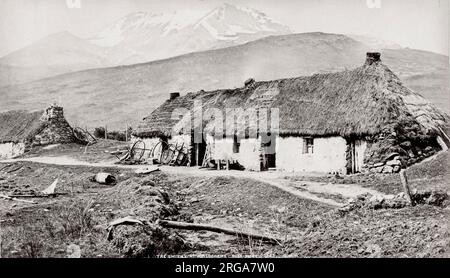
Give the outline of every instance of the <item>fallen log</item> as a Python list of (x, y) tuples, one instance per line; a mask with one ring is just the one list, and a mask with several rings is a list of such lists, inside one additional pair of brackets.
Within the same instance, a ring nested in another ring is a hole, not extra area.
[(165, 220), (158, 220), (157, 223), (163, 227), (170, 228), (190, 230), (199, 231), (201, 230), (227, 234), (230, 235), (234, 235), (240, 237), (247, 237), (256, 240), (261, 240), (273, 244), (281, 244), (282, 240), (272, 237), (249, 233), (220, 227), (201, 224), (197, 224), (184, 222), (180, 222)]
[(23, 168), (23, 165), (21, 165), (11, 170), (5, 172), (7, 173), (8, 173), (8, 174), (19, 170)]
[(9, 197), (26, 198), (41, 198), (56, 197), (60, 195), (68, 195), (68, 193), (52, 193), (50, 194), (22, 194), (24, 195), (18, 194), (13, 194), (9, 195)]
[(13, 164), (7, 164), (7, 165), (1, 168), (0, 167), (0, 171), (1, 171), (11, 166)]
[(2, 198), (8, 200), (21, 202), (33, 204), (37, 204), (37, 202), (27, 200), (23, 200), (12, 197), (6, 195), (0, 194), (0, 198)]

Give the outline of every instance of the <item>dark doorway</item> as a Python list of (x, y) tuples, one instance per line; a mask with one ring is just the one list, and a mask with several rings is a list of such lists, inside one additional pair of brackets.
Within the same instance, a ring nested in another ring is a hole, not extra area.
[(203, 140), (202, 139), (202, 143), (193, 143), (192, 156), (191, 161), (191, 166), (202, 166), (203, 163), (207, 145), (205, 141)]
[(261, 158), (262, 158), (261, 163), (261, 171), (266, 171), (270, 169), (275, 169), (276, 167), (276, 138), (275, 134), (267, 133), (263, 133), (265, 134), (261, 134), (261, 147), (262, 151)]

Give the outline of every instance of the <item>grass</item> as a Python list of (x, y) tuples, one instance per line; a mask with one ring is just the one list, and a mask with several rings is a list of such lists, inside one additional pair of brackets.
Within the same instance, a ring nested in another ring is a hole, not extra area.
[[(61, 177), (61, 186), (57, 190), (68, 191), (73, 187), (73, 194), (50, 199), (38, 199), (39, 205), (21, 204), (0, 200), (0, 214), (2, 222), (2, 244), (1, 249), (3, 257), (67, 257), (68, 246), (74, 244), (80, 247), (82, 257), (165, 256), (183, 255), (192, 256), (231, 256), (236, 257), (251, 256), (266, 257), (270, 256), (327, 257), (450, 257), (450, 209), (423, 205), (411, 208), (371, 210), (367, 209), (356, 210), (343, 215), (326, 206), (293, 196), (270, 185), (250, 179), (227, 177), (208, 178), (167, 174), (163, 172), (138, 177), (126, 169), (101, 169), (88, 167), (44, 165), (35, 163), (23, 163), (23, 167), (12, 175), (6, 177), (8, 186), (1, 191), (20, 189), (41, 190), (47, 186), (57, 177)], [(138, 227), (122, 227), (117, 230), (117, 241), (106, 241), (105, 223), (129, 215), (153, 221), (160, 218), (225, 226), (286, 239), (281, 246), (272, 246), (250, 239), (240, 239), (233, 236), (204, 232), (167, 230), (155, 233), (162, 238), (157, 245), (152, 235), (148, 235)], [(422, 189), (435, 188), (448, 189), (448, 153), (442, 153), (435, 159), (409, 168), (407, 172), (413, 187)], [(355, 175), (338, 179), (331, 177), (321, 177), (332, 182), (356, 183), (388, 192), (396, 192), (401, 190), (396, 179), (397, 175), (379, 175), (373, 176)], [(111, 171), (118, 179), (118, 184), (112, 188), (91, 182), (88, 178), (98, 171)], [(188, 249), (179, 247), (180, 239), (175, 234), (183, 236), (189, 245)]]

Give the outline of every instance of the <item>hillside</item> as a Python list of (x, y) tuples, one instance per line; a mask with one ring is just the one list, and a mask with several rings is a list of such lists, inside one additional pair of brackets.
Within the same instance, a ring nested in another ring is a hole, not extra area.
[[(42, 108), (55, 101), (64, 106), (67, 117), (73, 124), (93, 127), (107, 124), (111, 129), (125, 128), (126, 123), (134, 125), (165, 100), (170, 92), (178, 91), (184, 93), (201, 89), (208, 90), (223, 88), (241, 87), (247, 78), (252, 77), (258, 80), (267, 80), (355, 68), (363, 64), (368, 47), (363, 44), (343, 35), (320, 33), (305, 33), (301, 34), (268, 37), (241, 45), (220, 49), (194, 53), (148, 63), (90, 70), (66, 74), (21, 85), (0, 88), (0, 94), (4, 98), (0, 104), (0, 111), (14, 109), (33, 109)], [(449, 113), (448, 102), (449, 98), (448, 81), (448, 57), (428, 52), (408, 49), (382, 50), (382, 60), (409, 86)]]
[(128, 65), (164, 59), (184, 54), (238, 45), (272, 35), (280, 35), (292, 33), (289, 27), (282, 25), (258, 10), (246, 7), (228, 4), (223, 4), (209, 11), (185, 10), (165, 13), (139, 12), (130, 13), (110, 24), (90, 38), (80, 38), (66, 31), (50, 35), (25, 47), (0, 58), (0, 86), (4, 86), (23, 83), (75, 71), (109, 66)]
[(113, 65), (109, 63), (104, 55), (102, 48), (90, 43), (67, 32), (60, 32), (46, 37), (24, 48), (20, 49), (0, 58), (0, 78), (1, 84), (10, 84), (37, 79), (59, 74), (93, 68), (106, 67), (104, 66)]

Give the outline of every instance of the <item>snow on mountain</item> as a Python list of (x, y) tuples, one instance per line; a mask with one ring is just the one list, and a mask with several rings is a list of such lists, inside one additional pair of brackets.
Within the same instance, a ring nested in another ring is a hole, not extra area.
[(116, 64), (124, 64), (133, 56), (132, 62), (136, 62), (136, 57), (142, 57), (139, 62), (143, 62), (171, 57), (187, 53), (241, 44), (267, 36), (274, 35), (288, 34), (292, 32), (288, 27), (276, 22), (263, 13), (254, 9), (228, 4), (224, 4), (207, 13), (194, 10), (186, 10), (169, 13), (160, 13), (138, 12), (127, 15), (103, 30), (90, 39), (91, 43), (107, 48), (108, 57)]
[(370, 47), (372, 51), (380, 51), (383, 49), (399, 49), (403, 48), (402, 46), (394, 42), (388, 41), (389, 40), (384, 40), (377, 38), (369, 36), (361, 35), (349, 34), (345, 35), (357, 41), (361, 42)]

